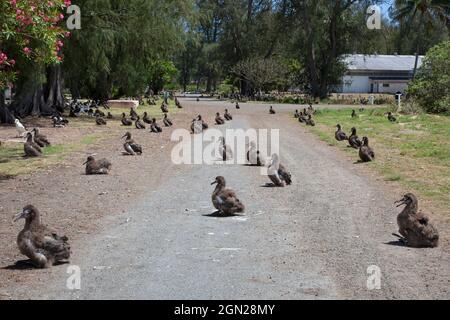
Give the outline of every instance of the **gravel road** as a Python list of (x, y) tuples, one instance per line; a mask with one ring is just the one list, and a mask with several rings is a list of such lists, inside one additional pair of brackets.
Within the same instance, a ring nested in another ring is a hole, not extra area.
[[(286, 113), (269, 116), (267, 104), (257, 108), (242, 103), (242, 110), (236, 110), (229, 103), (186, 99), (182, 102), (190, 112), (212, 115), (227, 106), (236, 119), (221, 128), (267, 128), (280, 129), (280, 147), (281, 159), (293, 175), (294, 184), (286, 188), (263, 188), (268, 179), (260, 174), (259, 169), (240, 165), (186, 165), (164, 176), (156, 189), (148, 189), (141, 198), (130, 203), (125, 212), (112, 214), (102, 218), (100, 231), (73, 245), (75, 251), (71, 264), (81, 267), (81, 290), (66, 289), (67, 265), (55, 267), (51, 274), (51, 279), (41, 279), (41, 286), (16, 289), (14, 296), (42, 299), (449, 299), (450, 259), (448, 251), (443, 248), (431, 249), (412, 249), (396, 245), (392, 233), (397, 231), (396, 216), (398, 211), (393, 204), (402, 195), (392, 193), (378, 182), (373, 180), (364, 170), (313, 137)], [(204, 216), (213, 212), (210, 196), (213, 188), (210, 184), (218, 174), (224, 176), (246, 206), (246, 215), (237, 217), (221, 218)], [(381, 290), (368, 290), (368, 266), (377, 265), (381, 273)], [(292, 111), (295, 106), (284, 106), (281, 110)]]

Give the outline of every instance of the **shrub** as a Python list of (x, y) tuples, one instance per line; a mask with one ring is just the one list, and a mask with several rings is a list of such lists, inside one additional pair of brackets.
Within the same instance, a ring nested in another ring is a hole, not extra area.
[(450, 110), (450, 53), (450, 41), (446, 41), (430, 49), (425, 58), (422, 66), (417, 75), (410, 85), (407, 91), (410, 97), (416, 101), (426, 112), (435, 113), (444, 113)]

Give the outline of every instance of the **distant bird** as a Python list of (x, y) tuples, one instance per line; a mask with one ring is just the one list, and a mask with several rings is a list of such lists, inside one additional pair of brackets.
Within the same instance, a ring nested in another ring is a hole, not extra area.
[(24, 148), (25, 156), (28, 157), (39, 157), (43, 155), (42, 149), (41, 149), (39, 145), (36, 144), (33, 140), (33, 134), (29, 132), (28, 134), (27, 132), (27, 140), (24, 144)]
[(391, 122), (397, 122), (397, 120), (395, 116), (393, 116), (392, 112), (388, 112), (388, 120)]
[(183, 107), (178, 99), (178, 98), (175, 97), (175, 103), (177, 107), (177, 108), (182, 109)]
[(114, 116), (109, 112), (108, 111), (107, 118), (108, 119), (113, 120), (114, 118)]
[(359, 138), (357, 134), (357, 129), (353, 127), (351, 130), (352, 133), (351, 134), (348, 140), (351, 147), (355, 149), (359, 149), (362, 145), (362, 141)]
[(261, 155), (261, 154), (257, 147), (257, 145), (255, 141), (251, 141), (249, 145), (249, 149), (247, 153), (247, 160), (251, 166), (265, 166), (266, 162), (265, 156)]
[(305, 113), (301, 112), (299, 113), (299, 117), (298, 119), (300, 123), (306, 123), (308, 119), (304, 114)]
[(141, 121), (139, 116), (137, 116), (137, 118), (135, 122), (135, 125), (136, 129), (146, 129), (146, 127), (142, 121)]
[(52, 266), (56, 263), (66, 261), (70, 258), (71, 252), (67, 237), (63, 236), (58, 236), (56, 232), (50, 229), (42, 224), (40, 214), (37, 208), (29, 204), (28, 206), (24, 207), (22, 212), (15, 217), (14, 222), (16, 222), (21, 219), (25, 219), (25, 224), (24, 228), (19, 234), (17, 238), (17, 244), (21, 253), (29, 258), (34, 265), (39, 268), (48, 268)]
[(313, 115), (315, 114), (315, 110), (311, 104), (310, 104), (308, 108), (308, 113), (309, 115)]
[(400, 239), (406, 244), (411, 247), (418, 248), (422, 248), (429, 247), (433, 248), (439, 246), (439, 234), (436, 228), (429, 222), (429, 218), (421, 212), (419, 212), (417, 197), (411, 193), (407, 193), (400, 201), (396, 202), (398, 208), (403, 205), (407, 205), (397, 218), (397, 222), (399, 227)]
[(133, 124), (133, 122), (129, 119), (127, 119), (125, 113), (122, 113), (122, 117), (121, 121), (123, 126), (132, 126)]
[(216, 114), (215, 121), (216, 125), (221, 125), (225, 124), (225, 120), (221, 117), (220, 113), (217, 112)]
[(193, 119), (192, 121), (191, 128), (191, 132), (192, 134), (196, 134), (200, 133), (204, 130), (206, 130), (209, 128), (208, 124), (204, 121), (203, 120), (201, 115), (198, 115), (197, 118)]
[(268, 171), (268, 174), (269, 178), (273, 183), (276, 187), (285, 187), (286, 185), (290, 185), (292, 184), (292, 180), (291, 175), (286, 169), (280, 162), (278, 154), (273, 154), (270, 163)]
[(154, 117), (152, 120), (152, 123), (150, 127), (151, 132), (156, 133), (161, 133), (162, 131), (162, 129), (156, 121), (156, 120)]
[(169, 119), (167, 114), (164, 114), (163, 122), (166, 127), (169, 127), (173, 125), (173, 123), (171, 119)]
[(94, 116), (104, 117), (106, 116), (104, 112), (103, 112), (98, 109), (97, 109), (94, 114)]
[(298, 119), (300, 116), (300, 114), (298, 110), (299, 109), (295, 110), (294, 117), (294, 118)]
[(235, 107), (236, 105), (236, 109), (240, 109), (240, 106), (238, 102), (237, 101)]
[(220, 141), (219, 152), (221, 154), (223, 162), (224, 161), (228, 161), (233, 159), (233, 152), (230, 146), (229, 147), (226, 143), (225, 137), (220, 137)]
[(132, 121), (136, 121), (138, 119), (138, 115), (134, 109), (135, 108), (130, 108), (130, 117)]
[(316, 125), (314, 119), (313, 121), (312, 116), (313, 115), (309, 114), (307, 119), (306, 120), (306, 125), (312, 126), (314, 127)]
[(97, 161), (93, 156), (89, 156), (86, 162), (82, 164), (87, 166), (86, 167), (86, 175), (93, 175), (108, 174), (111, 169), (112, 165), (107, 159), (102, 159)]
[(27, 136), (27, 131), (24, 125), (17, 119), (15, 119), (15, 125), (17, 133), (18, 133), (18, 137), (19, 137), (23, 138)]
[(58, 115), (54, 115), (52, 118), (53, 122), (53, 126), (54, 128), (58, 127), (59, 128), (64, 127), (69, 124), (69, 121)]
[(220, 214), (227, 216), (231, 216), (237, 213), (241, 213), (245, 211), (245, 207), (243, 203), (237, 198), (236, 193), (232, 189), (226, 188), (226, 182), (223, 176), (218, 176), (215, 180), (211, 185), (217, 184), (217, 185), (212, 195), (212, 202), (214, 206)]
[(269, 113), (273, 115), (276, 114), (275, 109), (274, 111), (273, 106), (270, 106)]
[(99, 115), (97, 115), (96, 120), (96, 124), (100, 126), (107, 125), (107, 124), (106, 120)]
[(225, 109), (224, 118), (228, 121), (234, 120), (233, 119), (233, 118), (231, 114), (229, 113), (228, 109)]
[(148, 124), (152, 124), (153, 122), (151, 118), (149, 117), (147, 112), (144, 112), (143, 119), (144, 123)]
[(353, 110), (352, 111), (351, 117), (354, 118), (358, 117), (357, 116), (356, 112), (357, 111)]
[(369, 145), (369, 140), (367, 137), (363, 137), (363, 144), (360, 148), (359, 153), (360, 158), (362, 162), (370, 162), (375, 160), (375, 154), (373, 150)]
[(34, 132), (34, 140), (39, 146), (43, 148), (44, 147), (50, 146), (51, 144), (45, 135), (41, 134), (39, 128), (35, 128), (31, 131)]
[(161, 106), (161, 110), (163, 113), (167, 113), (169, 112), (168, 107), (164, 102)]
[(141, 155), (142, 153), (142, 146), (139, 145), (135, 143), (135, 142), (132, 138), (132, 136), (130, 132), (128, 132), (121, 138), (126, 138), (126, 140), (124, 144), (124, 148), (127, 154), (129, 155), (133, 155), (137, 154)]
[(337, 141), (343, 141), (348, 140), (348, 138), (345, 132), (342, 131), (342, 128), (340, 124), (337, 124), (336, 129), (337, 127), (337, 131), (335, 133), (335, 137)]

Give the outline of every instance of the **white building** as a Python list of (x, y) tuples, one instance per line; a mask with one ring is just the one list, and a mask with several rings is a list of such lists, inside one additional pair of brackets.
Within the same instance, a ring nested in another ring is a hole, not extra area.
[[(341, 85), (337, 86), (336, 91), (340, 93), (389, 93), (404, 92), (407, 87), (409, 82), (412, 78), (415, 62), (415, 56), (411, 55), (370, 55), (354, 54), (344, 56), (344, 61), (349, 68), (343, 77)], [(423, 56), (419, 56), (418, 69), (422, 64)]]

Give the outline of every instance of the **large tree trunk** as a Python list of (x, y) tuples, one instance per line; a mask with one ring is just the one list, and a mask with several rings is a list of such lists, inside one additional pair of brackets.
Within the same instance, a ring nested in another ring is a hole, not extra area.
[(34, 116), (50, 116), (57, 111), (62, 111), (64, 107), (63, 85), (63, 81), (61, 73), (61, 67), (59, 66), (52, 66), (47, 68), (45, 74), (46, 82), (42, 83), (39, 78), (40, 74), (32, 74), (19, 86), (18, 91), (11, 106), (11, 110), (19, 117)]
[(7, 107), (5, 101), (5, 94), (3, 90), (1, 88), (0, 91), (0, 123), (14, 124), (14, 120), (15, 120), (13, 116)]

